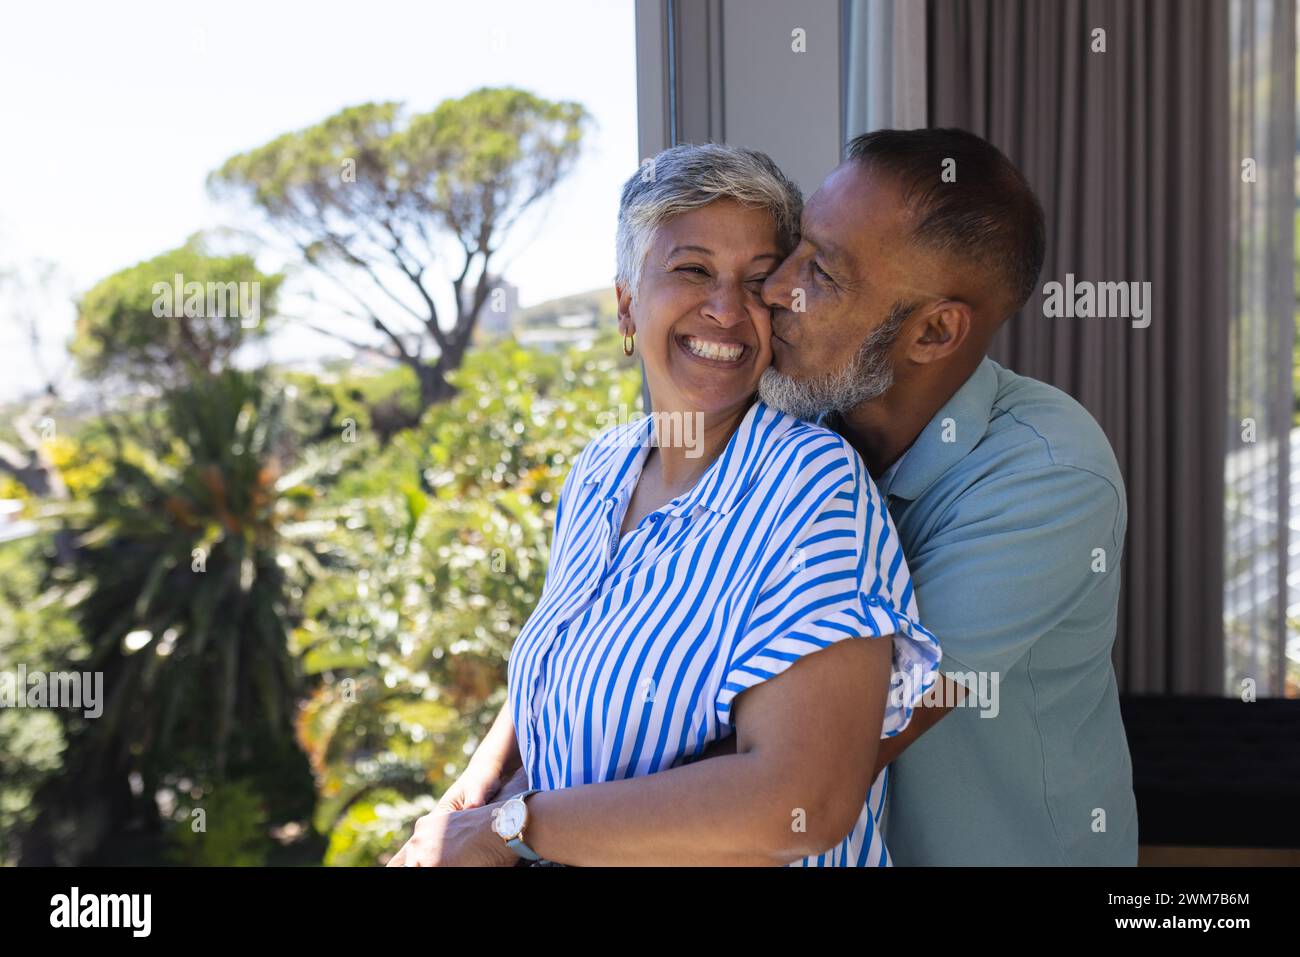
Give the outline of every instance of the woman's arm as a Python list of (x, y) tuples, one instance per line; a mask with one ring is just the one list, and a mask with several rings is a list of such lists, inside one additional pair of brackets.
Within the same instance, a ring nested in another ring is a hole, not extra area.
[[(801, 659), (784, 672), (745, 691), (734, 700), (737, 752), (646, 776), (540, 792), (528, 798), (529, 822), (523, 838), (543, 858), (569, 865), (779, 865), (825, 851), (843, 839), (857, 821), (872, 782), (891, 669), (891, 640), (846, 639)], [(512, 863), (513, 854), (489, 828), (496, 804), (457, 813), (423, 817), (407, 849), (405, 863), (425, 865)]]
[(845, 837), (858, 819), (871, 784), (891, 665), (891, 641), (887, 639), (845, 640), (800, 660), (785, 672), (746, 691), (736, 699), (737, 753), (644, 777), (539, 793), (529, 799), (529, 825), (524, 839), (541, 856), (562, 863), (582, 865), (661, 864), (712, 865), (780, 865), (827, 850)]
[[(484, 810), (490, 801), (502, 802), (526, 789), (527, 785), (508, 700), (503, 706), (486, 736), (474, 753), (466, 769), (441, 797), (434, 812), (419, 819), (415, 826), (415, 834), (386, 862), (389, 867), (430, 866), (436, 855), (428, 841), (430, 835), (443, 831), (451, 820), (462, 823), (466, 815)], [(502, 848), (481, 845), (476, 858), (465, 859), (465, 863), (488, 865), (501, 863), (516, 864), (513, 853), (507, 850), (508, 859), (499, 853)]]
[(509, 706), (508, 700), (495, 719), (488, 733), (475, 751), (463, 773), (448, 789), (439, 802), (439, 809), (456, 811), (483, 806), (494, 800), (504, 800), (524, 789), (512, 776), (516, 778), (522, 763)]

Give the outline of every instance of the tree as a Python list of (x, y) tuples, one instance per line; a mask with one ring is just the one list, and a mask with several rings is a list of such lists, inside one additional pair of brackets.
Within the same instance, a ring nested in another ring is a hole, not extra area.
[[(29, 673), (76, 669), (86, 650), (75, 623), (60, 604), (41, 600), (46, 587), (46, 564), (53, 549), (48, 536), (40, 535), (0, 544), (0, 672), (13, 673), (21, 663)], [(20, 708), (0, 707), (0, 837), (0, 867), (18, 864), (23, 836), (39, 813), (35, 797), (50, 780), (59, 777), (67, 743), (57, 710), (49, 708)]]
[(21, 448), (0, 439), (0, 473), (8, 474), (33, 495), (61, 500), (67, 497), (61, 476), (51, 460), (47, 447), (38, 432), (39, 423), (53, 421), (45, 415), (51, 406), (49, 400), (43, 397), (15, 417), (11, 425), (21, 441)]
[(364, 455), (365, 467), (344, 474), (328, 499), (340, 510), (325, 541), (340, 558), (315, 579), (304, 598), (302, 623), (293, 635), (306, 673), (321, 679), (297, 714), (297, 736), (318, 778), (316, 828), (331, 837), (326, 864), (370, 864), (399, 847), (398, 833), (453, 781), (503, 702), (508, 650), (543, 590), (556, 505), (564, 480), (581, 450), (619, 408), (633, 415), (641, 379), (612, 342), (603, 349), (549, 355), (536, 353), (507, 340), (489, 349), (472, 349), (454, 379), (461, 390), (380, 452)]
[[(297, 753), (291, 730), (302, 675), (287, 641), (297, 615), (295, 595), (321, 568), (307, 518), (316, 493), (307, 482), (333, 459), (307, 455), (299, 465), (296, 439), (284, 430), (286, 397), (260, 374), (229, 369), (176, 388), (135, 417), (123, 417), (120, 449), (86, 507), (68, 511), (68, 520), (79, 541), (75, 564), (62, 573), (64, 596), (89, 650), (79, 669), (103, 675), (102, 713), (92, 721), (75, 714), (67, 718), (68, 757), (64, 771), (39, 796), (42, 815), (29, 836), (29, 860), (75, 864), (134, 815), (157, 816), (153, 795), (184, 777), (205, 790), (225, 787), (263, 767), (281, 768)], [(125, 785), (131, 772), (140, 774), (144, 791), (135, 799)], [(53, 839), (70, 826), (76, 842)], [(300, 780), (311, 793), (304, 760)]]
[[(483, 88), (403, 121), (400, 103), (373, 103), (347, 108), (320, 123), (231, 158), (208, 179), (214, 193), (235, 195), (252, 204), (310, 265), (350, 302), (342, 312), (382, 333), (388, 355), (412, 368), (419, 380), (422, 410), (454, 393), (448, 374), (460, 366), (493, 281), (490, 266), (512, 226), (573, 168), (590, 116), (579, 103), (549, 101), (515, 88)], [(442, 323), (429, 270), (440, 260), (439, 248), (455, 250), (448, 272), (455, 316), (448, 328)], [(337, 331), (313, 324), (317, 331), (359, 346)], [(438, 351), (435, 359), (425, 357), (431, 344)]]
[(99, 380), (119, 378), (132, 382), (150, 381), (165, 389), (180, 386), (196, 375), (211, 376), (230, 366), (232, 356), (244, 343), (265, 334), (267, 319), (273, 317), (283, 275), (260, 273), (251, 255), (210, 255), (201, 237), (192, 237), (185, 245), (108, 276), (94, 286), (80, 299), (72, 350), (83, 375)]

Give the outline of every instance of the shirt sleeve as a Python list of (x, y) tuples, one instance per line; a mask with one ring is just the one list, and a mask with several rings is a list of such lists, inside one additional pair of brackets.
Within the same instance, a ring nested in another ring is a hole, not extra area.
[[(997, 477), (978, 483), (950, 505), (934, 531), (910, 559), (922, 616), (943, 642), (944, 671), (965, 685), (964, 675), (980, 672), (1002, 674), (1014, 666), (1042, 635), (1056, 628), (1096, 587), (1118, 575), (1126, 518), (1122, 493), (1105, 477), (1080, 468), (1055, 465)], [(1078, 648), (1080, 656), (1107, 650)]]
[(915, 603), (904, 609), (893, 596), (910, 595), (908, 569), (889, 515), (855, 451), (842, 438), (829, 432), (798, 460), (764, 555), (763, 586), (755, 592), (725, 670), (715, 706), (720, 724), (731, 725), (731, 708), (736, 695), (787, 670), (798, 659), (847, 638), (892, 637), (893, 672), (881, 737), (891, 737), (905, 728), (919, 699), (936, 681), (940, 652), (936, 638), (915, 619)]

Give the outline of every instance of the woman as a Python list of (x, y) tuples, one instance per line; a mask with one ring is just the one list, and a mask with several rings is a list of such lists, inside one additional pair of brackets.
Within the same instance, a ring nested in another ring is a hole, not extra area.
[[(717, 145), (669, 148), (623, 188), (618, 231), (618, 310), (626, 351), (640, 349), (654, 413), (601, 434), (580, 454), (562, 490), (545, 589), (511, 651), (507, 704), (462, 776), (390, 865), (509, 864), (538, 858), (567, 865), (741, 864), (882, 865), (890, 861), (879, 830), (888, 772), (872, 781), (878, 741), (902, 730), (917, 699), (933, 682), (940, 649), (932, 636), (917, 624), (908, 571), (883, 502), (851, 447), (837, 434), (778, 412), (755, 399), (759, 377), (771, 361), (769, 311), (760, 298), (763, 281), (795, 243), (800, 195), (765, 154)], [(498, 785), (519, 768), (529, 790), (504, 802)], [(734, 734), (734, 751), (694, 760)], [(924, 675), (890, 693), (891, 675)]]

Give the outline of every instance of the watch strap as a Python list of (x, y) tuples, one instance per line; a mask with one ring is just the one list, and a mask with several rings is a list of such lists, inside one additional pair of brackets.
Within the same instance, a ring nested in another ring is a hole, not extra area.
[[(539, 861), (543, 859), (522, 840), (523, 830), (522, 828), (518, 836), (506, 841), (507, 846), (521, 858), (531, 861)], [(523, 792), (511, 800), (518, 800), (526, 806), (526, 798), (536, 793), (540, 789), (530, 789)], [(527, 825), (527, 817), (525, 817), (525, 828)]]
[(541, 857), (524, 843), (522, 839), (518, 838), (514, 838), (507, 842), (507, 846), (520, 857), (526, 860), (533, 861), (540, 861)]

